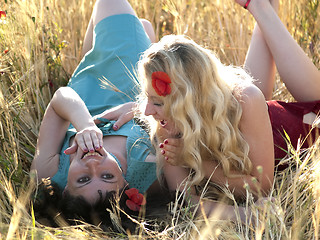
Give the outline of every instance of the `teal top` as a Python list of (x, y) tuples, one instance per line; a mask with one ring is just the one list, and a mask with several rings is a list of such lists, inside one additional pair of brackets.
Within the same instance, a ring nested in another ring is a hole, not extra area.
[[(68, 86), (74, 89), (84, 101), (92, 116), (99, 114), (105, 110), (126, 102), (133, 101), (138, 92), (138, 84), (134, 76), (134, 68), (142, 52), (148, 48), (150, 44), (150, 40), (146, 35), (142, 25), (139, 20), (135, 16), (126, 14), (111, 16), (100, 21), (95, 27), (94, 32), (93, 48), (86, 54), (73, 74), (68, 84)], [(114, 121), (106, 120), (97, 126), (102, 130), (104, 136), (119, 135), (127, 137), (127, 171), (125, 178), (130, 187), (135, 187), (143, 194), (156, 179), (156, 164), (151, 162), (145, 162), (146, 157), (151, 153), (154, 153), (148, 134), (137, 124), (133, 120), (122, 126), (119, 130), (115, 131), (112, 128)], [(52, 178), (52, 181), (56, 182), (61, 189), (65, 189), (70, 163), (70, 157), (63, 152), (69, 145), (70, 138), (76, 134), (76, 131), (71, 124), (68, 130), (60, 153), (60, 159), (58, 171)]]

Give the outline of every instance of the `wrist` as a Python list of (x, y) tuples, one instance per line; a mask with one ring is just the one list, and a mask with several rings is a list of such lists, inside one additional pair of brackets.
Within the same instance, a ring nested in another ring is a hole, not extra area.
[(92, 118), (84, 120), (86, 118), (77, 118), (78, 120), (81, 119), (81, 121), (77, 121), (77, 122), (73, 124), (75, 128), (78, 132), (83, 130), (87, 128), (96, 127), (96, 125), (93, 120)]

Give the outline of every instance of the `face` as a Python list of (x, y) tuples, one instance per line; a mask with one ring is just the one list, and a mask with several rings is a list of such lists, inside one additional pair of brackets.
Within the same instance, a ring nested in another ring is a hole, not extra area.
[(159, 122), (160, 126), (167, 131), (170, 135), (174, 136), (178, 134), (179, 132), (177, 128), (175, 127), (174, 123), (169, 117), (165, 115), (164, 110), (164, 103), (162, 98), (158, 96), (154, 89), (152, 87), (148, 87), (146, 93), (147, 97), (147, 101), (145, 110), (144, 114), (147, 116), (151, 116), (158, 122)]
[(68, 175), (68, 182), (66, 188), (72, 196), (81, 196), (85, 198), (89, 203), (92, 203), (99, 199), (100, 196), (98, 192), (100, 190), (104, 194), (108, 191), (117, 191), (125, 186), (126, 182), (122, 174), (122, 171), (119, 166), (115, 159), (103, 148), (99, 152), (87, 153), (82, 152), (79, 147), (76, 155), (75, 155), (70, 164)]

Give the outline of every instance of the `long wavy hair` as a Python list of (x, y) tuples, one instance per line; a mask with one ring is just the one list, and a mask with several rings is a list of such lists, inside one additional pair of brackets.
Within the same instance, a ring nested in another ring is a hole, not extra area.
[[(147, 89), (151, 84), (151, 74), (156, 71), (163, 71), (171, 77), (171, 94), (162, 97), (164, 105), (164, 112), (181, 132), (184, 143), (180, 165), (186, 166), (193, 170), (192, 184), (197, 184), (203, 179), (202, 164), (204, 160), (211, 160), (221, 164), (225, 175), (231, 177), (230, 170), (235, 170), (240, 173), (251, 173), (252, 164), (248, 156), (249, 148), (239, 129), (239, 125), (242, 114), (242, 109), (239, 101), (243, 87), (252, 82), (251, 77), (242, 69), (223, 65), (213, 52), (197, 44), (192, 40), (184, 36), (170, 35), (162, 38), (160, 42), (152, 45), (143, 55), (138, 64), (138, 76), (142, 89), (138, 101), (145, 102)], [(159, 132), (160, 125), (146, 117), (149, 124), (152, 140)], [(160, 160), (158, 165), (160, 169), (162, 165)]]

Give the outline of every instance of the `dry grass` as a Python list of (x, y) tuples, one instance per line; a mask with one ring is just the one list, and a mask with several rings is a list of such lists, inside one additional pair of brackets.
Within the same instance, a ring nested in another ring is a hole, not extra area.
[[(275, 201), (265, 205), (264, 209), (253, 208), (253, 212), (258, 214), (255, 227), (220, 220), (216, 218), (201, 220), (194, 219), (188, 209), (179, 210), (172, 208), (173, 220), (167, 222), (168, 228), (164, 231), (149, 231), (141, 225), (140, 235), (105, 233), (94, 227), (84, 224), (77, 227), (67, 227), (55, 229), (40, 225), (26, 209), (32, 185), (29, 180), (28, 171), (34, 153), (38, 130), (46, 107), (54, 91), (60, 86), (65, 84), (79, 61), (82, 41), (91, 12), (94, 1), (74, 0), (18, 0), (14, 1), (2, 0), (0, 4), (0, 10), (7, 10), (6, 24), (0, 22), (0, 181), (0, 238), (15, 239), (86, 239), (119, 238), (142, 239), (146, 238), (169, 239), (319, 239), (320, 203), (320, 169), (318, 147), (318, 142), (304, 158), (300, 158), (298, 153), (293, 154), (293, 167), (277, 176), (272, 193)], [(154, 25), (158, 37), (171, 33), (185, 33), (199, 43), (215, 50), (224, 63), (236, 65), (243, 64), (254, 24), (252, 17), (232, 1), (178, 0), (163, 0), (159, 1), (141, 0), (129, 0), (139, 15), (150, 20)], [(295, 38), (318, 67), (320, 66), (320, 31), (319, 0), (291, 1), (282, 2), (279, 15)], [(291, 98), (278, 78), (274, 98), (287, 100)], [(249, 197), (248, 205), (252, 202)]]

